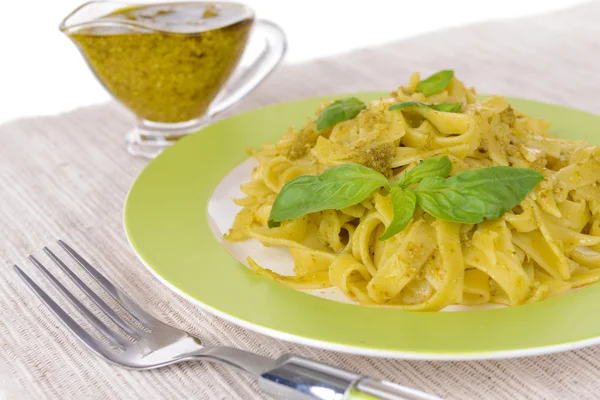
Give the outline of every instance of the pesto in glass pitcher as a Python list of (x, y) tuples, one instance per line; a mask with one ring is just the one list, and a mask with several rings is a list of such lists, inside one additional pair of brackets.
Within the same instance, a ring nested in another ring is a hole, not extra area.
[[(98, 79), (111, 94), (137, 116), (138, 124), (128, 136), (128, 149), (132, 154), (153, 157), (180, 137), (196, 131), (218, 113), (236, 103), (258, 85), (281, 60), (285, 51), (285, 36), (277, 26), (267, 21), (256, 21), (252, 10), (247, 6), (235, 3), (181, 2), (134, 5), (109, 1), (92, 1), (79, 7), (61, 23), (60, 29), (74, 41)], [(236, 78), (228, 81), (239, 62), (253, 30), (253, 35), (264, 41), (264, 47), (259, 57)]]

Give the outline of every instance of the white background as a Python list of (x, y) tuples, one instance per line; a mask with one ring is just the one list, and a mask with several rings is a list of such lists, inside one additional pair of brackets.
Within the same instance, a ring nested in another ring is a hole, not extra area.
[[(287, 32), (289, 48), (285, 62), (292, 63), (341, 53), (357, 48), (389, 42), (431, 31), (485, 20), (517, 17), (542, 13), (582, 3), (582, 0), (506, 0), (498, 1), (470, 0), (371, 0), (365, 1), (343, 0), (238, 0), (254, 7), (258, 17), (274, 20)], [(59, 21), (84, 0), (7, 0), (11, 3), (3, 3), (0, 15), (0, 123), (15, 118), (32, 115), (51, 114), (107, 100), (109, 96), (95, 80), (73, 44), (57, 28)]]

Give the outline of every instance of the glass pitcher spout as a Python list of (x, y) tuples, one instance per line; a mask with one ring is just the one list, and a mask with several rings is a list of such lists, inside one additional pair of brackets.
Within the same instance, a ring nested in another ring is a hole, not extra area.
[(123, 2), (102, 0), (93, 0), (82, 4), (65, 17), (59, 24), (59, 29), (69, 36), (78, 32), (85, 31), (91, 31), (97, 28), (111, 28), (125, 32), (151, 32), (155, 30), (148, 24), (142, 22), (123, 19), (111, 18), (105, 17), (110, 15), (116, 11), (125, 9), (129, 7), (135, 6), (135, 4)]

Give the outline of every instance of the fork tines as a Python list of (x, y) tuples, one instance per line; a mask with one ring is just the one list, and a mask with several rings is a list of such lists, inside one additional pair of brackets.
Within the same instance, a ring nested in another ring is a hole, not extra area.
[[(147, 332), (151, 331), (157, 320), (144, 311), (118, 289), (81, 256), (60, 239), (57, 243), (118, 303), (134, 318), (148, 330), (144, 330), (126, 322), (68, 267), (59, 257), (45, 246), (43, 250), (83, 293), (116, 325), (135, 340)], [(88, 347), (92, 350), (110, 359), (108, 352), (113, 352), (110, 348), (94, 338), (84, 329), (18, 266), (14, 264), (14, 269), (23, 280), (26, 285), (59, 320)], [(111, 345), (124, 351), (131, 342), (125, 336), (116, 332), (105, 324), (68, 290), (38, 259), (30, 254), (29, 259), (53, 285), (87, 320)]]

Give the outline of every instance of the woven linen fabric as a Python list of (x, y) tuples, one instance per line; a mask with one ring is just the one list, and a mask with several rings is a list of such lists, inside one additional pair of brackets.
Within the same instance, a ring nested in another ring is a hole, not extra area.
[[(206, 313), (168, 290), (141, 265), (128, 244), (122, 225), (122, 210), (127, 191), (147, 161), (129, 156), (123, 148), (124, 134), (133, 122), (132, 117), (117, 104), (109, 103), (54, 116), (19, 120), (0, 126), (0, 260), (0, 397), (4, 399), (244, 399), (263, 398), (255, 381), (227, 367), (201, 362), (190, 362), (146, 372), (130, 371), (108, 364), (82, 347), (21, 283), (11, 266), (17, 262), (52, 294), (57, 295), (26, 260), (27, 254), (35, 254), (53, 271), (57, 271), (40, 249), (62, 238), (78, 250), (146, 310), (166, 322), (199, 335), (206, 343), (233, 346), (271, 357), (293, 353), (430, 392), (448, 399), (600, 399), (600, 346), (540, 357), (489, 361), (441, 362), (394, 360), (348, 355), (284, 342), (249, 331)], [(443, 31), (339, 56), (281, 68), (232, 112), (238, 112), (281, 101), (324, 94), (395, 88), (405, 83), (411, 71), (420, 70), (424, 75), (446, 68), (454, 68), (458, 77), (483, 92), (537, 99), (600, 113), (600, 3), (594, 2), (559, 12), (509, 21), (497, 21)]]

